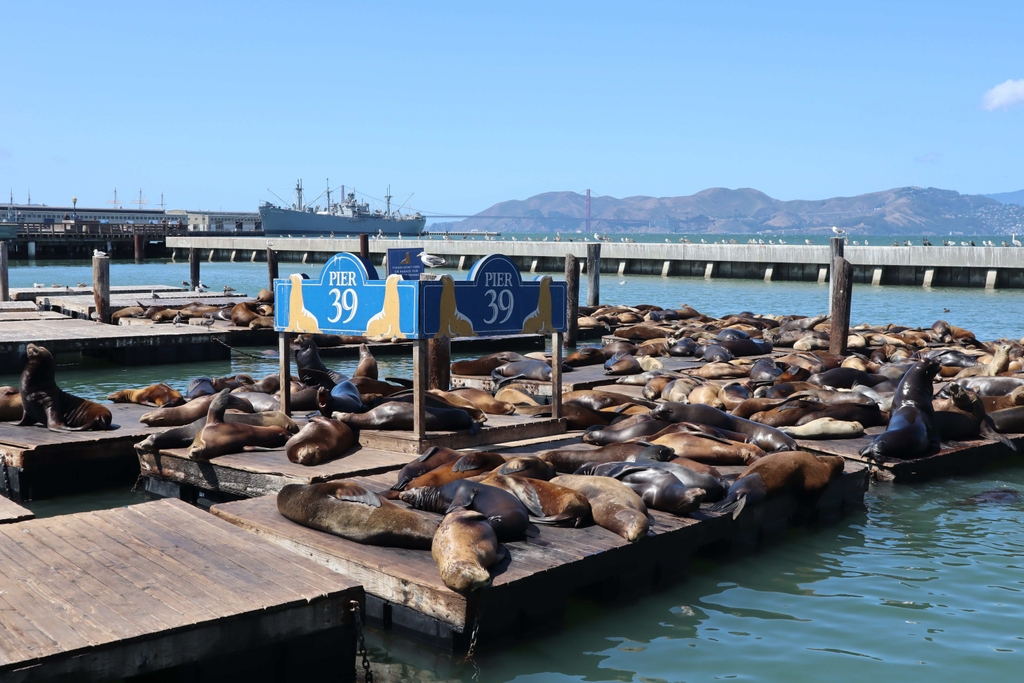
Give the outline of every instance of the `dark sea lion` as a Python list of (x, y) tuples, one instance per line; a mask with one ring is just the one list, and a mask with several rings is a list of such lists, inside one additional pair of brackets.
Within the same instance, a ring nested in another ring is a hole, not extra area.
[(460, 479), (438, 487), (426, 487), (408, 488), (399, 494), (399, 498), (413, 508), (445, 514), (457, 508), (471, 509), (483, 514), (492, 525), (499, 541), (510, 541), (524, 538), (529, 522), (529, 512), (518, 498), (504, 489), (464, 479)]
[[(613, 416), (590, 408), (573, 401), (563, 402), (561, 416), (566, 419), (568, 430), (580, 430), (595, 426), (607, 426)], [(541, 406), (520, 406), (515, 410), (518, 414), (536, 417), (551, 417), (553, 409), (551, 405)]]
[(164, 383), (159, 383), (140, 389), (130, 389), (114, 392), (108, 395), (107, 399), (115, 403), (132, 403), (158, 407), (183, 405), (185, 401), (181, 393)]
[(463, 509), (457, 509), (444, 516), (432, 540), (431, 554), (438, 567), (442, 580), (449, 589), (462, 593), (469, 593), (489, 585), (491, 579), (488, 569), (505, 556), (500, 547), (493, 527), (481, 513)]
[(1024, 377), (975, 377), (955, 380), (955, 383), (970, 389), (982, 396), (998, 396), (1005, 395), (1010, 393), (1019, 387), (1024, 386)]
[(887, 379), (883, 376), (873, 375), (849, 367), (839, 367), (811, 375), (807, 379), (808, 383), (836, 388), (849, 389), (856, 384), (870, 386), (874, 386)]
[(635, 357), (629, 354), (616, 355), (604, 363), (606, 375), (616, 376), (638, 374), (644, 371)]
[(391, 383), (387, 381), (375, 380), (365, 377), (353, 377), (347, 381), (356, 387), (364, 404), (368, 402), (368, 397), (375, 395), (387, 398), (399, 392), (406, 390), (406, 386)]
[(277, 374), (271, 374), (252, 384), (244, 384), (232, 390), (232, 393), (245, 393), (256, 392), (270, 394), (277, 393), (280, 389), (280, 376)]
[(453, 481), (488, 474), (506, 462), (504, 456), (494, 452), (478, 451), (479, 452), (460, 453), (460, 457), (456, 460), (442, 465), (417, 476), (406, 483), (405, 490), (421, 487), (437, 487), (445, 485)]
[[(991, 412), (1024, 405), (1024, 386), (1016, 388), (1008, 394), (1000, 396), (980, 396), (986, 411)], [(4, 388), (0, 388), (1, 394)]]
[(708, 362), (727, 362), (733, 360), (734, 357), (732, 353), (722, 346), (717, 344), (712, 344), (699, 347), (693, 356)]
[(286, 484), (277, 495), (278, 510), (285, 517), (298, 524), (336, 535), (358, 543), (399, 548), (422, 549), (430, 548), (439, 525), (431, 517), (386, 501), (354, 482), (344, 480), (310, 485)]
[(515, 352), (507, 351), (488, 355), (474, 360), (455, 361), (451, 366), (451, 373), (458, 375), (478, 375), (483, 376), (490, 375), (492, 371), (501, 366), (509, 363), (528, 360), (525, 356)]
[(199, 377), (191, 380), (188, 386), (185, 396), (189, 401), (204, 396), (212, 396), (218, 392), (214, 387), (212, 379), (207, 377)]
[(481, 480), (482, 484), (498, 487), (514, 495), (522, 502), (529, 512), (533, 521), (540, 524), (577, 527), (587, 524), (591, 518), (590, 505), (585, 496), (568, 488), (552, 484), (548, 481), (492, 473)]
[(783, 372), (771, 358), (762, 358), (757, 360), (751, 368), (749, 375), (751, 383), (755, 385), (774, 383)]
[[(271, 395), (260, 392), (249, 392), (242, 394), (250, 403), (256, 412), (276, 411), (280, 411), (281, 407), (279, 398)], [(293, 403), (291, 407), (294, 411), (297, 409)], [(313, 408), (309, 408), (305, 410), (313, 410)]]
[(338, 383), (348, 379), (341, 374), (327, 368), (321, 359), (317, 346), (309, 335), (302, 335), (297, 338), (299, 348), (295, 355), (296, 364), (299, 378), (306, 385), (312, 387), (321, 386), (329, 391)]
[(517, 379), (525, 379), (537, 381), (550, 381), (552, 369), (546, 362), (534, 359), (527, 359), (520, 361), (506, 363), (495, 368), (490, 373), (493, 381), (500, 384)]
[[(323, 415), (328, 416), (336, 412), (359, 412), (366, 409), (359, 389), (351, 381), (345, 380), (336, 384), (329, 390), (321, 386), (315, 388), (316, 407)], [(305, 409), (297, 407), (294, 408), (300, 410)]]
[(673, 461), (664, 461), (650, 460), (641, 455), (633, 460), (634, 464), (665, 471), (673, 475), (680, 483), (689, 488), (700, 488), (706, 492), (705, 501), (713, 502), (721, 499), (726, 494), (726, 487), (717, 471), (703, 471), (696, 467), (690, 467), (682, 464), (678, 464)]
[(26, 426), (39, 423), (53, 431), (111, 430), (112, 415), (109, 409), (104, 406), (68, 393), (60, 389), (55, 380), (55, 360), (49, 349), (29, 342), (26, 349), (28, 360), (20, 379), (19, 391), (22, 408), (21, 418), (16, 426)]
[(548, 481), (556, 475), (554, 467), (548, 462), (536, 456), (514, 456), (508, 458), (502, 465), (495, 470), (495, 474), (543, 480)]
[(11, 421), (20, 419), (23, 414), (20, 392), (17, 388), (9, 386), (0, 387), (0, 421)]
[(210, 403), (205, 426), (201, 429), (188, 449), (188, 458), (195, 460), (206, 460), (229, 453), (237, 453), (256, 448), (274, 448), (282, 446), (288, 441), (290, 434), (286, 429), (276, 426), (255, 426), (242, 423), (225, 421), (224, 414), (227, 409), (243, 405), (243, 399), (224, 388)]
[[(334, 412), (332, 417), (358, 429), (401, 430), (408, 431), (414, 428), (414, 405), (410, 402), (388, 401), (364, 413), (344, 412)], [(452, 431), (467, 430), (474, 433), (479, 430), (479, 425), (466, 410), (455, 408), (450, 409), (427, 406), (425, 410), (425, 428), (431, 431)]]
[(754, 503), (785, 492), (791, 492), (804, 499), (811, 499), (822, 493), (833, 479), (841, 475), (844, 468), (844, 460), (841, 456), (815, 455), (802, 451), (791, 451), (770, 454), (748, 466), (731, 486), (724, 499), (711, 507), (715, 512), (732, 512), (734, 519), (747, 503)]
[(772, 353), (773, 349), (772, 344), (764, 340), (748, 339), (719, 339), (717, 345), (727, 351), (734, 357), (762, 355)]
[[(206, 415), (204, 414), (199, 418), (188, 424), (171, 428), (155, 434), (151, 434), (135, 446), (137, 451), (153, 453), (166, 449), (186, 448), (194, 441), (195, 437), (206, 424)], [(224, 414), (225, 422), (237, 422), (262, 427), (275, 426), (283, 428), (290, 434), (295, 434), (300, 430), (299, 425), (293, 420), (282, 412), (276, 411), (253, 413), (241, 413), (229, 411)]]
[(960, 501), (960, 505), (1001, 504), (1009, 504), (1021, 502), (1024, 499), (1018, 490), (1003, 487), (984, 491), (980, 493)]
[[(487, 414), (482, 411), (463, 402), (460, 406), (449, 402), (445, 396), (427, 392), (424, 397), (427, 409), (460, 410), (468, 413), (474, 422), (483, 423), (487, 421)], [(375, 405), (381, 405), (388, 402), (404, 403), (412, 405), (414, 401), (414, 393), (412, 389), (405, 389), (395, 393)]]
[(353, 374), (353, 377), (365, 377), (375, 380), (379, 379), (377, 361), (369, 350), (366, 344), (361, 344), (359, 348), (359, 362), (357, 367)]
[(602, 349), (594, 347), (583, 347), (578, 349), (567, 357), (564, 362), (573, 367), (579, 367), (597, 364), (602, 364), (606, 361), (606, 357)]
[(676, 340), (667, 350), (669, 356), (674, 357), (690, 357), (695, 355), (697, 349), (697, 345), (693, 339), (687, 338)]
[(982, 399), (974, 392), (957, 384), (949, 384), (950, 399), (932, 401), (935, 412), (934, 426), (942, 440), (962, 440), (982, 437), (1000, 442), (1012, 450), (1016, 451), (1016, 445), (997, 431), (992, 418), (988, 416)]
[(286, 442), (285, 447), (286, 455), (291, 462), (309, 466), (321, 464), (342, 457), (356, 443), (356, 438), (352, 431), (345, 423), (321, 416), (313, 416), (299, 431)]
[(586, 497), (590, 505), (593, 519), (596, 524), (617, 534), (631, 542), (639, 541), (647, 535), (649, 527), (647, 515), (647, 508), (640, 496), (623, 483), (611, 478), (568, 474), (555, 477), (550, 483), (577, 491)]
[(646, 404), (651, 406), (655, 404), (628, 397), (619, 393), (595, 390), (577, 390), (564, 393), (562, 397), (564, 402), (571, 402), (578, 403), (596, 411), (628, 404)]
[(674, 402), (667, 402), (650, 411), (653, 418), (676, 422), (688, 422), (704, 424), (745, 434), (750, 437), (751, 441), (767, 452), (797, 449), (796, 441), (782, 432), (772, 427), (729, 415), (710, 406), (696, 405), (686, 405)]
[(599, 463), (621, 461), (639, 457), (643, 454), (649, 459), (666, 461), (670, 460), (676, 456), (675, 452), (669, 447), (662, 445), (654, 445), (642, 442), (624, 442), (610, 444), (594, 449), (554, 449), (539, 453), (538, 457), (550, 463), (558, 472), (567, 473), (575, 472), (579, 467), (591, 462)]
[(642, 414), (632, 416), (620, 422), (604, 427), (591, 427), (584, 432), (582, 439), (584, 443), (596, 445), (606, 445), (611, 443), (627, 441), (652, 435), (667, 427), (670, 422)]
[(590, 464), (582, 467), (574, 473), (578, 475), (610, 477), (622, 482), (639, 495), (647, 507), (677, 515), (685, 515), (699, 508), (705, 497), (705, 491), (700, 488), (690, 488), (682, 484), (672, 473), (665, 470), (646, 466), (642, 464), (623, 462), (615, 462), (603, 464)]
[(939, 436), (934, 428), (933, 389), (932, 380), (940, 368), (936, 360), (922, 359), (901, 379), (893, 398), (892, 411), (887, 429), (861, 451), (861, 455), (880, 462), (889, 459), (913, 459), (939, 445)]

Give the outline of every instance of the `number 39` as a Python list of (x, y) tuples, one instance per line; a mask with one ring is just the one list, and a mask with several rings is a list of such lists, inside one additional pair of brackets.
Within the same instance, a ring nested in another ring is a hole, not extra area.
[(498, 318), (499, 314), (503, 312), (504, 316), (498, 323), (503, 324), (508, 321), (512, 313), (514, 302), (511, 290), (503, 289), (499, 292), (494, 289), (489, 289), (484, 292), (489, 299), (487, 306), (491, 309), (492, 313), (489, 318), (484, 319), (484, 324), (493, 324)]
[(358, 298), (355, 289), (345, 289), (343, 292), (336, 288), (332, 288), (329, 292), (334, 298), (332, 305), (335, 310), (334, 314), (328, 318), (329, 322), (336, 323), (340, 320), (343, 314), (347, 313), (347, 317), (340, 322), (345, 323), (349, 323), (354, 317), (358, 307)]

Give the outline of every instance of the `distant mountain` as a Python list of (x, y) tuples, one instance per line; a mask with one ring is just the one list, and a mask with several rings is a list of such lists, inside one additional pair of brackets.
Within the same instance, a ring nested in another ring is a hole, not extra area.
[[(711, 188), (690, 196), (660, 198), (640, 196), (619, 199), (603, 196), (591, 198), (591, 232), (626, 231), (689, 234), (700, 233), (825, 233), (835, 226), (860, 234), (942, 235), (952, 232), (979, 235), (1024, 232), (1024, 207), (979, 195), (963, 195), (954, 191), (931, 188), (906, 187), (851, 197), (839, 197), (821, 200), (777, 200), (755, 189)], [(585, 196), (574, 192), (548, 192), (525, 199), (501, 202), (463, 221), (432, 224), (430, 230), (525, 232), (572, 232), (585, 229)]]
[(1020, 190), (1013, 192), (997, 193), (984, 195), (984, 196), (995, 200), (1005, 204), (1011, 204), (1024, 205), (1024, 190)]

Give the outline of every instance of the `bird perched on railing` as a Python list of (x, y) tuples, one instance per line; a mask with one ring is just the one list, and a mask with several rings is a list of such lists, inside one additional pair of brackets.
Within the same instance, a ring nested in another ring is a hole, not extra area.
[(420, 252), (418, 255), (424, 266), (431, 268), (444, 266), (445, 262), (444, 258), (436, 255), (429, 254), (425, 252)]

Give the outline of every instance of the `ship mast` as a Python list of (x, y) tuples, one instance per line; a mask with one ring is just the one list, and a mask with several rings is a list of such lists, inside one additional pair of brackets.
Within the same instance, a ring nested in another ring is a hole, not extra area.
[(386, 216), (390, 217), (391, 215), (390, 207), (390, 203), (392, 196), (390, 193), (390, 184), (387, 189), (387, 193), (385, 194), (386, 204), (387, 209), (386, 212)]
[(301, 179), (297, 180), (296, 190), (295, 188), (297, 201), (296, 206), (296, 210), (300, 211), (304, 211), (303, 200), (303, 192), (302, 188)]
[(327, 182), (327, 188), (326, 192), (327, 196), (327, 212), (331, 214), (331, 195), (329, 179), (328, 177)]

